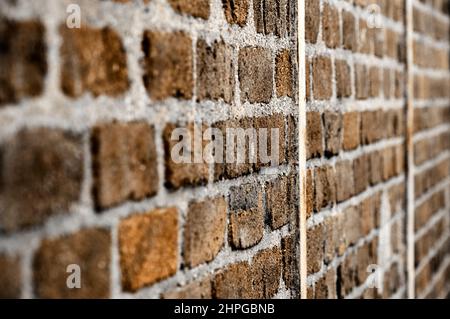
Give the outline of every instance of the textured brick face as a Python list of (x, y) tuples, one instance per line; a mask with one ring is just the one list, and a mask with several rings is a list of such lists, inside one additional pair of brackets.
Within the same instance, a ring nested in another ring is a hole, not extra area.
[(178, 263), (178, 211), (174, 208), (157, 209), (142, 215), (135, 215), (127, 218), (121, 221), (119, 227), (119, 239), (120, 261), (122, 273), (122, 286), (127, 291), (134, 291), (147, 285), (151, 284), (175, 274)]
[(0, 191), (0, 228), (7, 231), (12, 231), (43, 223), (48, 217), (60, 213), (67, 212), (71, 204), (79, 200), (81, 189), (83, 157), (82, 151), (81, 138), (63, 131), (44, 128), (23, 130), (1, 146), (3, 154), (3, 173)]
[(70, 29), (64, 25), (60, 27), (60, 32), (63, 42), (61, 49), (62, 68), (61, 69), (61, 86), (64, 93), (71, 97), (77, 97), (84, 93), (89, 92), (95, 96), (104, 95), (116, 96), (125, 93), (129, 86), (127, 63), (125, 51), (121, 40), (118, 34), (110, 28), (96, 29), (86, 27)]
[(210, 6), (208, 0), (194, 0), (190, 1), (180, 0), (168, 0), (169, 4), (177, 11), (189, 15), (205, 19), (208, 19), (210, 12)]
[[(111, 240), (109, 231), (102, 229), (86, 229), (71, 235), (47, 240), (42, 243), (34, 258), (33, 265), (34, 272), (33, 277), (36, 287), (36, 294), (41, 298), (108, 298), (110, 295), (110, 272), (109, 268), (110, 260)], [(69, 289), (67, 286), (67, 278), (71, 275), (67, 271), (67, 267), (74, 264), (80, 266), (81, 282), (81, 288), (77, 289)]]
[(21, 286), (22, 284), (20, 258), (15, 256), (11, 256), (4, 254), (0, 254), (0, 269), (2, 270), (0, 273), (0, 299), (10, 299), (14, 298), (17, 299), (21, 297)]
[(292, 82), (292, 66), (290, 52), (287, 50), (283, 50), (277, 55), (276, 60), (276, 73), (275, 77), (277, 96), (287, 96), (292, 97), (293, 93)]
[(291, 188), (288, 177), (284, 176), (276, 180), (267, 183), (267, 196), (266, 203), (267, 207), (270, 217), (270, 222), (272, 229), (277, 229), (285, 225), (289, 222), (290, 213), (293, 209), (293, 204), (290, 200), (290, 192), (294, 190)]
[(319, 100), (323, 100), (331, 98), (332, 93), (332, 68), (331, 61), (329, 57), (320, 56), (313, 59), (313, 93), (315, 98)]
[(251, 103), (268, 103), (272, 97), (273, 79), (273, 75), (272, 56), (269, 50), (259, 47), (247, 47), (240, 50), (239, 55), (239, 75), (241, 94), (241, 99), (243, 102), (248, 101)]
[(184, 99), (190, 99), (193, 94), (193, 72), (192, 41), (190, 37), (183, 32), (166, 33), (146, 31), (143, 38), (142, 47), (144, 55), (144, 84), (151, 98), (155, 100), (161, 100), (171, 97), (176, 97)]
[(156, 194), (159, 184), (158, 179), (154, 131), (152, 127), (143, 122), (133, 122), (131, 123), (111, 123), (101, 124), (95, 127), (92, 132), (92, 141), (94, 185), (93, 193), (96, 205), (100, 209), (109, 208), (127, 200), (139, 200)]
[(219, 198), (198, 202), (194, 202), (189, 205), (184, 234), (184, 257), (186, 265), (193, 267), (205, 262), (213, 260), (223, 246), (226, 226), (227, 206), (224, 198)]
[(289, 31), (289, 25), (290, 21), (289, 16), (290, 5), (289, 0), (253, 0), (255, 23), (256, 29), (258, 33), (262, 33), (267, 35), (272, 34), (282, 37), (286, 36)]
[(246, 24), (247, 20), (248, 13), (249, 7), (249, 0), (222, 0), (225, 16), (228, 23), (232, 24), (236, 24), (242, 27)]
[(8, 103), (15, 103), (24, 98), (37, 96), (41, 94), (44, 88), (44, 78), (47, 72), (47, 49), (44, 41), (45, 35), (45, 29), (43, 24), (38, 21), (20, 22), (8, 20), (0, 17), (0, 57), (0, 105)]

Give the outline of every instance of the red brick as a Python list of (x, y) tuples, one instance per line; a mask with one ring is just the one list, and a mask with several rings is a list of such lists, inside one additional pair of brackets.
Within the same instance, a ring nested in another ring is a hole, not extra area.
[(43, 93), (44, 87), (44, 79), (47, 73), (47, 65), (45, 37), (46, 30), (43, 24), (39, 21), (24, 21), (22, 22), (9, 20), (0, 17), (0, 46), (2, 49), (0, 55), (0, 105), (8, 103), (15, 103), (24, 98), (37, 96)]
[(215, 41), (210, 47), (204, 40), (199, 40), (197, 43), (197, 100), (211, 99), (214, 100), (222, 99), (227, 103), (231, 103), (233, 99), (234, 81), (233, 49), (231, 46), (225, 44), (223, 41), (219, 42)]
[(22, 275), (21, 270), (21, 261), (19, 257), (5, 254), (0, 254), (0, 270), (1, 268), (0, 277), (0, 299), (16, 299), (21, 298)]
[(319, 56), (314, 58), (313, 63), (313, 94), (315, 99), (320, 100), (326, 100), (331, 98), (332, 94), (332, 71), (331, 58), (323, 56)]
[(339, 12), (336, 8), (332, 6), (327, 3), (325, 3), (323, 7), (322, 18), (322, 35), (325, 43), (327, 47), (331, 48), (335, 48), (340, 45), (341, 40), (340, 39), (340, 21)]
[[(35, 285), (35, 292), (39, 298), (110, 298), (110, 283), (111, 236), (108, 230), (97, 228), (80, 230), (77, 233), (52, 239), (48, 239), (44, 240), (35, 255), (33, 263), (33, 278)], [(71, 289), (67, 288), (67, 280), (70, 274), (66, 271), (68, 266), (74, 264), (80, 266), (81, 282), (81, 288)]]
[(147, 31), (143, 35), (142, 48), (144, 55), (144, 74), (143, 81), (148, 93), (152, 99), (157, 101), (170, 97), (174, 97), (186, 99), (191, 99), (193, 95), (193, 65), (192, 40), (188, 35), (182, 32), (167, 33)]
[(213, 260), (223, 246), (225, 236), (227, 213), (227, 206), (224, 197), (219, 197), (214, 199), (210, 199), (200, 202), (194, 202), (189, 204), (184, 233), (184, 256), (185, 264), (189, 267), (194, 267), (200, 264)]
[(61, 86), (64, 93), (71, 97), (78, 97), (84, 93), (89, 92), (95, 96), (102, 95), (118, 96), (126, 92), (129, 88), (129, 84), (127, 62), (125, 50), (119, 35), (112, 29), (108, 27), (98, 29), (86, 27), (70, 29), (63, 25), (60, 28), (60, 33), (63, 39), (63, 43), (61, 49)]
[(275, 68), (276, 70), (275, 77), (276, 89), (278, 97), (284, 96), (293, 97), (293, 90), (292, 86), (293, 82), (292, 67), (290, 52), (287, 50), (282, 50), (277, 54), (275, 62), (276, 62)]
[(177, 0), (168, 0), (169, 4), (172, 6), (175, 11), (185, 14), (190, 15), (204, 19), (208, 19), (210, 14), (210, 6), (208, 0), (197, 0), (193, 1)]
[(156, 209), (145, 214), (130, 216), (120, 222), (118, 232), (119, 242), (120, 260), (123, 289), (127, 291), (135, 291), (145, 286), (169, 277), (176, 273), (178, 266), (178, 211), (174, 208), (168, 208), (166, 209)]
[(93, 129), (91, 140), (93, 163), (94, 185), (94, 200), (98, 209), (105, 209), (119, 204), (127, 200), (140, 200), (155, 195), (158, 189), (159, 183), (157, 168), (157, 158), (153, 127), (144, 122), (117, 123), (117, 122), (96, 125)]
[(272, 97), (273, 85), (273, 76), (272, 55), (270, 50), (260, 47), (245, 47), (239, 51), (239, 75), (241, 94), (241, 102), (249, 101), (251, 103), (268, 103)]
[(72, 204), (78, 201), (80, 197), (83, 174), (83, 150), (81, 136), (57, 129), (43, 128), (30, 128), (19, 131), (16, 135), (5, 141), (1, 147), (3, 172), (0, 176), (1, 180), (0, 203), (0, 229), (9, 232), (41, 224), (49, 217), (68, 212)]
[(226, 19), (229, 24), (236, 24), (242, 27), (246, 25), (247, 21), (249, 6), (248, 0), (222, 0), (225, 15)]

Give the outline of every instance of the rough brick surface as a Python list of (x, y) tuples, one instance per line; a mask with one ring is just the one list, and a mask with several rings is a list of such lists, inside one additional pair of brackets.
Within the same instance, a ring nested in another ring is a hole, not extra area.
[(273, 229), (277, 229), (285, 225), (289, 222), (290, 214), (293, 204), (290, 200), (290, 193), (292, 190), (289, 186), (289, 181), (287, 177), (284, 176), (276, 180), (267, 183), (267, 195), (266, 203), (270, 218), (270, 224)]
[(313, 94), (315, 99), (321, 100), (325, 100), (330, 98), (332, 94), (332, 66), (330, 58), (324, 56), (320, 56), (313, 59)]
[(249, 0), (222, 0), (226, 19), (230, 24), (236, 24), (242, 27), (247, 23), (247, 20), (249, 8)]
[(12, 231), (43, 223), (48, 217), (58, 214), (67, 213), (71, 205), (80, 199), (83, 174), (83, 158), (81, 137), (61, 130), (44, 128), (24, 129), (2, 145), (2, 166), (3, 170), (0, 192), (0, 229), (7, 231)]
[(175, 0), (168, 0), (169, 4), (178, 12), (196, 17), (202, 18), (204, 19), (208, 19), (210, 12), (210, 5), (208, 0), (197, 0), (193, 1)]
[(20, 262), (20, 258), (16, 256), (9, 256), (5, 254), (0, 254), (0, 269), (2, 270), (0, 274), (0, 288), (1, 286), (0, 295), (0, 299), (6, 299), (21, 298), (22, 274)]
[(168, 208), (166, 209), (157, 209), (142, 215), (140, 214), (131, 216), (121, 221), (119, 227), (119, 239), (120, 261), (122, 276), (122, 287), (127, 291), (133, 291), (175, 274), (178, 266), (178, 211), (174, 208)]
[(163, 294), (162, 297), (165, 299), (209, 299), (212, 297), (211, 292), (212, 292), (211, 279), (208, 277), (204, 278), (204, 279), (190, 283), (180, 288), (169, 291)]
[[(36, 293), (38, 297), (43, 298), (106, 298), (110, 297), (110, 271), (111, 237), (108, 230), (98, 228), (82, 230), (74, 234), (46, 240), (42, 243), (35, 255), (33, 263), (33, 279), (36, 286)], [(81, 288), (77, 289), (68, 289), (67, 282), (70, 273), (66, 272), (69, 265), (77, 265), (80, 267), (81, 281)]]
[(188, 266), (193, 267), (205, 262), (213, 260), (223, 245), (225, 237), (227, 210), (227, 206), (224, 198), (219, 198), (206, 200), (201, 202), (194, 202), (189, 205), (184, 232), (184, 256), (185, 262)]
[(292, 65), (290, 53), (288, 50), (282, 50), (276, 57), (276, 70), (275, 77), (277, 96), (286, 96), (293, 97), (292, 78), (293, 74), (292, 69)]

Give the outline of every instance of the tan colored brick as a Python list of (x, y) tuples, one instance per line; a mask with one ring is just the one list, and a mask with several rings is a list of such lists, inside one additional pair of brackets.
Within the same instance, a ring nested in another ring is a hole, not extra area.
[[(44, 240), (34, 256), (33, 265), (33, 278), (35, 285), (35, 292), (39, 298), (110, 298), (110, 282), (111, 236), (108, 230), (97, 228), (80, 230), (77, 233), (57, 238)], [(67, 282), (70, 273), (67, 272), (68, 266), (73, 264), (79, 265), (81, 273), (81, 288), (77, 289), (68, 289)]]
[(143, 215), (133, 215), (121, 221), (118, 229), (121, 272), (123, 289), (127, 291), (135, 291), (143, 287), (169, 277), (176, 273), (178, 266), (178, 211), (174, 208), (169, 208), (165, 209), (156, 209)]
[(169, 4), (172, 6), (175, 11), (185, 14), (204, 19), (208, 19), (210, 14), (210, 7), (209, 0), (197, 0), (193, 1), (177, 0), (168, 0)]
[(267, 197), (266, 204), (269, 215), (270, 220), (270, 224), (273, 229), (277, 229), (289, 223), (290, 215), (292, 208), (292, 204), (289, 200), (290, 191), (288, 178), (285, 176), (283, 176), (267, 183), (266, 186)]
[(352, 93), (351, 74), (350, 67), (345, 60), (336, 60), (335, 63), (336, 85), (337, 93), (337, 97), (340, 98), (349, 97), (353, 94)]
[(248, 0), (222, 0), (225, 15), (226, 19), (229, 24), (236, 24), (242, 27), (246, 25), (247, 21), (249, 6)]
[(342, 117), (340, 113), (336, 112), (326, 111), (323, 115), (324, 126), (325, 136), (325, 154), (327, 157), (331, 157), (340, 153), (341, 148), (342, 140)]
[(318, 299), (335, 299), (337, 298), (336, 289), (336, 270), (334, 269), (330, 269), (315, 285), (315, 298)]
[(314, 207), (316, 212), (320, 212), (322, 208), (326, 207), (333, 204), (336, 200), (336, 184), (334, 172), (331, 166), (323, 166), (315, 168), (314, 173)]
[(253, 257), (251, 266), (252, 268), (252, 272), (253, 290), (256, 294), (256, 298), (270, 299), (277, 293), (279, 286), (282, 268), (282, 259), (281, 250), (278, 246), (261, 251)]
[(357, 47), (356, 36), (355, 22), (355, 18), (353, 14), (352, 13), (347, 11), (343, 11), (342, 13), (343, 33), (343, 45), (344, 49), (349, 50), (355, 51)]
[(283, 50), (277, 54), (275, 62), (276, 63), (275, 68), (276, 69), (275, 76), (276, 89), (278, 97), (284, 96), (293, 97), (293, 89), (292, 87), (293, 83), (292, 66), (290, 52), (287, 50)]
[(150, 31), (145, 31), (143, 36), (142, 47), (144, 55), (144, 74), (143, 78), (144, 84), (151, 98), (157, 101), (172, 97), (187, 99), (191, 99), (193, 95), (193, 66), (192, 41), (189, 35), (182, 32), (166, 33)]
[(315, 99), (320, 100), (326, 100), (331, 98), (332, 94), (332, 71), (331, 58), (324, 56), (319, 56), (314, 58), (313, 63), (313, 94)]
[(239, 263), (232, 264), (220, 270), (215, 276), (213, 282), (213, 297), (219, 299), (243, 299), (254, 298), (254, 293), (252, 289), (251, 269), (248, 262), (237, 262)]
[(324, 245), (325, 239), (323, 223), (318, 225), (313, 227), (307, 230), (307, 238), (306, 242), (307, 246), (307, 259), (308, 261), (307, 266), (308, 270), (308, 274), (313, 274), (319, 272), (321, 269), (324, 256)]
[(369, 92), (370, 97), (378, 97), (380, 93), (380, 73), (378, 67), (371, 67), (369, 70), (370, 85)]
[(365, 65), (357, 64), (355, 66), (355, 72), (356, 94), (356, 98), (359, 99), (367, 99), (369, 95), (369, 81), (367, 68)]
[(298, 295), (298, 291), (296, 291), (299, 286), (299, 275), (297, 259), (296, 244), (296, 239), (294, 235), (290, 235), (282, 238), (281, 243), (282, 256), (283, 266), (282, 276), (287, 288), (293, 290), (294, 295)]
[(290, 27), (290, 5), (289, 0), (254, 0), (253, 3), (254, 14), (254, 18), (256, 29), (258, 33), (262, 33), (266, 35), (273, 34), (277, 36), (284, 37), (288, 35)]
[(171, 290), (163, 294), (161, 298), (168, 299), (211, 299), (212, 295), (211, 294), (211, 278), (207, 277), (201, 280), (192, 282), (180, 288)]
[(335, 48), (339, 46), (341, 42), (340, 35), (340, 20), (339, 13), (338, 9), (327, 3), (325, 3), (323, 7), (322, 18), (322, 35), (325, 43), (327, 47), (331, 48)]
[(356, 112), (343, 113), (343, 150), (352, 150), (358, 147), (360, 143), (360, 113)]
[(306, 0), (305, 5), (305, 34), (307, 42), (311, 43), (316, 44), (319, 31), (320, 21), (320, 2), (313, 0)]
[(190, 203), (187, 214), (184, 235), (184, 256), (185, 264), (189, 267), (194, 267), (200, 264), (213, 260), (223, 246), (225, 236), (227, 213), (227, 206), (224, 197), (219, 197), (214, 199), (210, 199), (203, 201)]
[(0, 299), (16, 299), (21, 298), (22, 283), (21, 262), (20, 258), (17, 256), (8, 255), (4, 254), (0, 254), (0, 270), (1, 268), (0, 277)]
[(6, 140), (1, 147), (3, 171), (1, 175), (0, 208), (0, 229), (8, 232), (42, 224), (48, 218), (55, 215), (66, 213), (70, 210), (71, 205), (80, 199), (81, 187), (83, 176), (83, 151), (81, 136), (57, 129), (43, 128), (31, 128), (21, 130), (14, 136)]
[(323, 135), (322, 120), (321, 116), (319, 112), (307, 112), (306, 117), (307, 124), (306, 133), (306, 141), (307, 159), (315, 157), (321, 157), (323, 154)]
[(358, 194), (362, 192), (368, 187), (370, 179), (370, 169), (368, 157), (366, 154), (365, 154), (353, 160), (354, 182), (355, 190), (356, 194)]
[(60, 28), (60, 32), (63, 42), (61, 49), (61, 83), (62, 91), (67, 95), (71, 97), (77, 97), (87, 92), (91, 92), (94, 96), (103, 95), (117, 96), (126, 92), (129, 88), (129, 84), (126, 53), (120, 37), (117, 32), (108, 27), (98, 29), (87, 27), (70, 29), (63, 25)]
[(335, 168), (336, 172), (336, 198), (339, 203), (348, 199), (354, 195), (354, 180), (353, 173), (352, 162), (348, 160), (342, 161), (337, 163)]

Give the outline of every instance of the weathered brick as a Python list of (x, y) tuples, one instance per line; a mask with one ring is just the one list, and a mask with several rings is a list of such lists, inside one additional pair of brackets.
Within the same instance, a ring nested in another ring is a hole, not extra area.
[(186, 99), (191, 99), (193, 95), (193, 65), (192, 40), (188, 35), (182, 32), (166, 33), (149, 31), (145, 31), (143, 36), (142, 47), (144, 55), (144, 74), (143, 78), (144, 84), (151, 98), (158, 101), (170, 97), (174, 97)]
[(228, 23), (232, 24), (236, 24), (242, 27), (246, 25), (247, 21), (249, 6), (248, 0), (222, 0), (225, 16)]
[(381, 139), (386, 132), (385, 131), (384, 114), (382, 110), (377, 110), (373, 111), (366, 111), (361, 114), (361, 142), (364, 144), (370, 144), (375, 142)]
[(335, 63), (336, 84), (337, 96), (339, 98), (350, 97), (352, 93), (351, 74), (350, 67), (345, 60), (336, 60)]
[[(199, 157), (196, 148), (203, 150), (208, 141), (202, 141), (201, 147), (195, 143), (195, 135), (197, 131), (201, 135), (204, 133), (205, 127), (200, 127), (199, 123), (190, 123), (187, 125), (177, 125), (169, 122), (166, 126), (163, 132), (163, 137), (165, 152), (165, 172), (166, 186), (172, 189), (177, 189), (186, 186), (192, 186), (201, 185), (206, 183), (209, 175), (208, 168), (208, 164), (205, 160), (204, 156)], [(187, 146), (180, 151), (175, 147), (178, 145)], [(182, 128), (184, 131), (177, 132), (176, 128)], [(178, 136), (179, 132), (183, 136)], [(181, 158), (174, 158), (179, 156)]]
[(270, 220), (270, 224), (273, 229), (277, 229), (289, 223), (290, 215), (291, 210), (292, 212), (292, 204), (289, 199), (290, 194), (289, 183), (288, 179), (285, 175), (281, 177), (267, 183), (266, 187), (267, 191), (267, 197), (266, 204), (269, 215)]
[(268, 103), (272, 97), (273, 85), (273, 76), (272, 55), (270, 50), (260, 47), (245, 47), (239, 51), (239, 76), (242, 102), (248, 101), (251, 103)]
[(338, 9), (327, 3), (325, 3), (323, 7), (322, 18), (322, 35), (325, 43), (327, 47), (331, 48), (335, 48), (340, 45), (341, 40), (340, 39), (340, 22), (339, 13)]
[(352, 150), (358, 147), (360, 143), (360, 114), (357, 112), (349, 112), (343, 114), (343, 121), (342, 119), (343, 125), (343, 150)]
[(378, 226), (378, 216), (380, 205), (380, 195), (375, 195), (365, 199), (360, 205), (360, 214), (361, 212), (360, 221), (360, 228), (362, 236), (367, 236), (373, 230)]
[(172, 6), (175, 11), (196, 17), (204, 19), (208, 19), (210, 14), (210, 7), (209, 0), (197, 0), (193, 1), (177, 0), (168, 0), (169, 4)]
[(289, 0), (254, 0), (253, 3), (254, 13), (254, 17), (256, 29), (258, 33), (262, 33), (267, 35), (272, 34), (282, 37), (284, 37), (288, 34), (290, 25), (290, 12), (289, 14), (290, 7)]
[(306, 40), (311, 43), (316, 43), (319, 31), (320, 21), (320, 2), (315, 0), (306, 0), (305, 5), (305, 32)]
[(21, 297), (21, 293), (22, 279), (20, 258), (17, 256), (8, 255), (4, 254), (0, 254), (0, 270), (1, 268), (0, 277), (0, 299), (17, 299)]
[(276, 69), (275, 76), (276, 89), (278, 97), (284, 96), (293, 97), (293, 92), (292, 83), (293, 85), (292, 66), (290, 52), (287, 50), (282, 50), (277, 54), (275, 62), (276, 63), (275, 68)]
[(171, 290), (167, 292), (163, 293), (162, 298), (167, 299), (211, 299), (212, 295), (211, 294), (212, 285), (211, 287), (211, 280), (209, 276), (201, 280), (192, 282), (180, 288)]
[(305, 79), (306, 101), (310, 101), (312, 92), (311, 91), (311, 63), (309, 58), (305, 57)]
[(205, 262), (213, 260), (223, 246), (225, 236), (227, 212), (227, 206), (224, 197), (219, 197), (214, 199), (210, 199), (203, 201), (190, 203), (187, 214), (184, 235), (184, 256), (185, 264), (190, 267), (194, 267)]
[(230, 240), (233, 247), (239, 249), (244, 249), (255, 245), (263, 238), (264, 224), (264, 213), (262, 203), (262, 193), (259, 186), (250, 184), (247, 184), (231, 188), (229, 202), (230, 213), (229, 228)]
[(307, 246), (307, 259), (308, 261), (307, 266), (308, 270), (308, 274), (313, 274), (318, 272), (321, 270), (324, 254), (324, 249), (325, 237), (323, 224), (319, 224), (307, 230), (307, 238), (306, 242)]
[(307, 169), (306, 174), (306, 201), (305, 199), (306, 207), (306, 218), (308, 219), (311, 215), (313, 211), (315, 196), (315, 186), (313, 174), (313, 169)]
[(124, 93), (129, 89), (129, 84), (127, 62), (125, 50), (119, 35), (112, 29), (108, 27), (98, 29), (87, 27), (69, 29), (63, 24), (60, 28), (60, 33), (63, 39), (63, 43), (61, 49), (61, 86), (64, 93), (71, 97), (77, 97), (85, 93), (90, 92), (95, 96), (104, 95), (116, 96)]
[(93, 129), (91, 139), (94, 181), (93, 190), (95, 203), (98, 209), (109, 208), (127, 200), (140, 200), (156, 194), (159, 186), (158, 178), (155, 140), (153, 127), (144, 122), (117, 123), (117, 122), (96, 125)]
[(288, 288), (296, 295), (298, 295), (299, 281), (299, 275), (297, 259), (296, 244), (296, 237), (293, 235), (282, 238), (281, 243), (282, 255), (283, 267), (282, 276), (285, 283)]
[[(52, 239), (48, 239), (44, 240), (34, 256), (33, 265), (33, 278), (35, 285), (35, 292), (39, 298), (108, 298), (110, 295), (110, 283), (111, 236), (109, 230), (97, 228), (80, 230), (77, 233)], [(81, 288), (77, 289), (69, 289), (67, 285), (68, 277), (70, 273), (67, 272), (69, 265), (77, 265), (80, 267), (81, 281)]]
[(344, 49), (349, 50), (355, 51), (357, 47), (356, 38), (355, 19), (354, 15), (350, 12), (346, 11), (342, 12), (343, 34), (343, 45)]
[(307, 124), (306, 131), (306, 141), (307, 159), (315, 157), (319, 157), (323, 155), (323, 139), (322, 118), (319, 112), (307, 112), (306, 117)]
[(315, 168), (314, 173), (314, 208), (317, 213), (323, 208), (329, 205), (334, 203), (336, 200), (336, 184), (334, 172), (331, 166), (323, 166)]
[(376, 97), (379, 95), (380, 89), (380, 73), (378, 67), (371, 67), (369, 70), (370, 85), (369, 92), (370, 97)]
[(386, 68), (383, 72), (383, 89), (384, 97), (387, 99), (391, 98), (392, 94), (392, 82), (393, 84), (392, 77), (392, 70)]
[(341, 149), (342, 137), (342, 118), (341, 114), (336, 112), (327, 111), (323, 114), (325, 137), (325, 154), (328, 158), (339, 153)]
[(243, 299), (254, 298), (254, 294), (252, 290), (251, 270), (248, 262), (239, 262), (234, 264), (229, 265), (218, 272), (215, 276), (213, 282), (213, 297), (219, 299)]
[(348, 160), (342, 161), (337, 163), (335, 168), (336, 172), (336, 198), (339, 203), (348, 199), (354, 195), (354, 180), (353, 173), (352, 162)]
[(371, 185), (375, 185), (382, 181), (383, 163), (382, 151), (375, 151), (369, 154), (370, 168), (370, 183)]
[(168, 208), (166, 209), (156, 209), (145, 214), (133, 215), (124, 219), (120, 222), (118, 231), (122, 285), (124, 290), (129, 291), (135, 291), (147, 285), (149, 285), (175, 274), (178, 267), (178, 211), (174, 208)]
[(368, 155), (364, 154), (353, 161), (354, 181), (355, 190), (356, 194), (358, 194), (362, 192), (367, 188), (369, 184), (370, 178), (369, 173), (370, 175)]
[(39, 95), (43, 92), (44, 86), (44, 79), (47, 73), (47, 65), (45, 37), (45, 27), (40, 21), (23, 21), (23, 22), (8, 20), (4, 18), (0, 17), (0, 101), (0, 105), (8, 103), (16, 103), (21, 99), (28, 97), (34, 97)]
[(367, 99), (369, 94), (369, 84), (367, 68), (365, 65), (357, 64), (355, 66), (355, 74), (356, 94), (356, 98), (359, 99)]
[(15, 136), (4, 142), (1, 147), (2, 159), (0, 163), (3, 169), (0, 185), (0, 229), (9, 232), (43, 223), (49, 217), (58, 214), (68, 212), (72, 204), (79, 200), (83, 175), (83, 155), (81, 137), (58, 129), (42, 128), (30, 128), (21, 130)]
[(318, 281), (315, 285), (315, 298), (318, 299), (336, 299), (337, 296), (336, 291), (336, 270), (334, 269), (330, 269), (323, 277), (318, 280)]
[(227, 45), (222, 41), (220, 42), (216, 41), (210, 46), (203, 40), (198, 40), (197, 45), (197, 100), (211, 99), (215, 100), (222, 99), (227, 103), (231, 103), (233, 99), (234, 79), (233, 50), (231, 46)]
[(252, 268), (252, 273), (253, 289), (256, 295), (255, 297), (258, 298), (268, 299), (273, 297), (278, 290), (281, 276), (282, 266), (282, 259), (281, 250), (278, 246), (261, 251), (253, 257), (251, 266)]
[(320, 100), (326, 100), (331, 98), (332, 92), (332, 71), (331, 58), (324, 56), (318, 56), (313, 59), (313, 94), (315, 99)]

